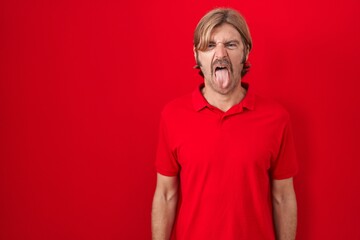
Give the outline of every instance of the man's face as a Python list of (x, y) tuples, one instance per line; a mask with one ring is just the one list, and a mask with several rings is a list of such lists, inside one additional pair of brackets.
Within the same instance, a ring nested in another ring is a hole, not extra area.
[(225, 95), (229, 94), (239, 85), (241, 78), (241, 72), (243, 68), (243, 61), (248, 57), (244, 55), (244, 45), (240, 34), (231, 24), (223, 24), (213, 29), (207, 49), (203, 51), (195, 51), (195, 56), (197, 53), (197, 60), (205, 79), (205, 87), (215, 92)]

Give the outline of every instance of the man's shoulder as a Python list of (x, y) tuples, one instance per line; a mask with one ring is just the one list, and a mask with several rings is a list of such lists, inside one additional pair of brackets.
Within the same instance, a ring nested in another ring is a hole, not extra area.
[(256, 110), (261, 113), (267, 115), (280, 119), (287, 120), (289, 119), (289, 113), (285, 107), (278, 101), (274, 99), (268, 98), (262, 96), (256, 95)]
[(179, 97), (178, 97), (168, 102), (164, 107), (162, 111), (162, 115), (165, 116), (172, 116), (181, 114), (184, 112), (193, 110), (192, 94), (190, 93), (187, 94)]

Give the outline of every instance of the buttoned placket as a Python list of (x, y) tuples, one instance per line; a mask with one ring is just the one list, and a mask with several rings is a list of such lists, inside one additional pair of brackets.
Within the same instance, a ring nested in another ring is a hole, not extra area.
[(216, 115), (217, 121), (217, 125), (220, 129), (225, 122), (226, 121), (234, 115), (240, 114), (243, 111), (239, 112), (223, 112), (220, 110), (216, 108), (211, 106), (209, 109), (212, 113)]
[(235, 109), (231, 109), (226, 112), (223, 112), (215, 107), (211, 106), (208, 106), (211, 111), (215, 114), (216, 114), (218, 118), (217, 123), (218, 127), (222, 127), (225, 121), (232, 117), (234, 117), (234, 115), (241, 114), (245, 111), (244, 110), (242, 106), (236, 106)]

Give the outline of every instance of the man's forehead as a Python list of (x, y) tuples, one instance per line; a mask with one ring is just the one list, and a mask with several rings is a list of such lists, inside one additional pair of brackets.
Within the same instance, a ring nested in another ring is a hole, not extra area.
[(241, 40), (241, 36), (237, 29), (233, 26), (231, 24), (225, 23), (218, 26), (213, 29), (210, 35), (210, 39), (211, 41), (226, 40)]

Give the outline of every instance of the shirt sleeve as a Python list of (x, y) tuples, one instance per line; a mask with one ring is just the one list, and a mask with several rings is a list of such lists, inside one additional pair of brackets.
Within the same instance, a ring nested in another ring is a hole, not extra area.
[(159, 130), (159, 137), (157, 149), (155, 165), (157, 172), (163, 175), (168, 176), (174, 176), (178, 175), (179, 169), (179, 165), (176, 156), (176, 151), (171, 148), (171, 144), (169, 140), (169, 135), (165, 120), (163, 116), (161, 118)]
[(279, 150), (277, 156), (273, 159), (271, 169), (271, 175), (273, 179), (279, 180), (288, 178), (292, 177), (296, 175), (298, 171), (298, 166), (293, 138), (292, 130), (291, 125), (289, 119), (285, 125), (282, 132), (280, 145)]

